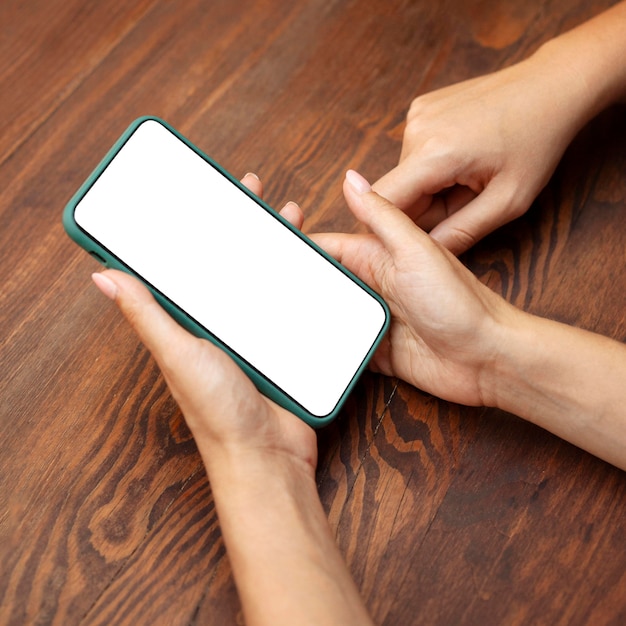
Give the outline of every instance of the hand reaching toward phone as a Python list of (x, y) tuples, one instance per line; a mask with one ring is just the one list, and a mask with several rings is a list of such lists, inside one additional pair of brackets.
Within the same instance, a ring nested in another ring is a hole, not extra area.
[(463, 252), (496, 228), (524, 213), (552, 174), (566, 147), (582, 124), (576, 104), (579, 100), (574, 87), (554, 89), (554, 83), (544, 65), (532, 58), (520, 64), (490, 75), (469, 80), (422, 96), (413, 101), (408, 114), (399, 164), (374, 184), (374, 189), (406, 212), (423, 228), (455, 254)]
[(455, 254), (463, 252), (493, 230), (525, 212), (550, 177), (568, 144), (587, 121), (610, 103), (624, 97), (626, 86), (624, 66), (626, 23), (626, 3), (620, 3), (595, 19), (547, 43), (528, 59), (495, 73), (465, 81), (421, 96), (414, 100), (409, 111), (399, 163), (372, 186), (376, 191), (406, 212), (424, 229)]

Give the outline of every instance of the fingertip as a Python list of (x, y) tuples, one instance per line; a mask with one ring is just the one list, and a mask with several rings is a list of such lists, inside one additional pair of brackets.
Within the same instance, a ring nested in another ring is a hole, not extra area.
[(111, 300), (115, 300), (118, 294), (118, 288), (115, 282), (107, 275), (104, 272), (92, 273), (92, 280), (101, 293)]
[(263, 195), (263, 185), (260, 179), (255, 172), (247, 172), (241, 180), (242, 184), (250, 190), (251, 192), (260, 197)]
[(304, 222), (304, 214), (300, 206), (296, 202), (290, 201), (281, 209), (280, 214), (283, 217), (295, 227), (299, 230), (301, 230)]
[(92, 275), (92, 279), (100, 291), (107, 297), (116, 303), (126, 317), (133, 316), (133, 312), (153, 303), (158, 308), (159, 308), (148, 288), (137, 278), (125, 272), (113, 269), (107, 269), (103, 271)]
[(346, 172), (345, 179), (347, 183), (356, 194), (360, 195), (371, 192), (372, 188), (369, 182), (359, 173), (351, 169)]

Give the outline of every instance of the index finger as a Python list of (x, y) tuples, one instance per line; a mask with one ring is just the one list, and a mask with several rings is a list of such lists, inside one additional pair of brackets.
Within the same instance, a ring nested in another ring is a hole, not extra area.
[(414, 220), (418, 219), (430, 206), (433, 195), (451, 186), (454, 182), (449, 175), (443, 175), (447, 171), (444, 167), (433, 162), (421, 162), (417, 163), (415, 159), (407, 158), (402, 161), (394, 168), (388, 172), (372, 185), (373, 190), (406, 213)]

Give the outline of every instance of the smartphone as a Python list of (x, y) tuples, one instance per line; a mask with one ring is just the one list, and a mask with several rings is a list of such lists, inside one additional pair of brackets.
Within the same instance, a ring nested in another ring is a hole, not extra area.
[(381, 298), (163, 120), (146, 116), (133, 122), (65, 207), (62, 221), (69, 236), (105, 266), (124, 270), (145, 282), (160, 303), (183, 327), (223, 348), (251, 378), (260, 391), (313, 426), (325, 425), (335, 417), (389, 326), (389, 310)]

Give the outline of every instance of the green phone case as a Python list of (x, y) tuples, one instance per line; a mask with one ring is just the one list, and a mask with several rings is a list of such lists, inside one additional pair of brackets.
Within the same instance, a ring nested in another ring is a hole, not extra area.
[(145, 116), (134, 120), (74, 195), (65, 207), (63, 214), (63, 225), (70, 238), (108, 268), (118, 269), (138, 277), (130, 268), (101, 246), (79, 227), (74, 218), (75, 209), (79, 202), (139, 126), (146, 121), (151, 120), (162, 124), (190, 148), (214, 167), (245, 193), (252, 197), (264, 208), (358, 284), (380, 303), (385, 312), (385, 323), (375, 342), (332, 412), (322, 417), (313, 415), (225, 345), (217, 338), (189, 317), (178, 307), (149, 285), (147, 285), (161, 306), (179, 323), (196, 336), (207, 339), (222, 349), (232, 357), (253, 382), (259, 391), (299, 417), (313, 427), (320, 427), (332, 421), (336, 416), (383, 337), (389, 326), (390, 316), (388, 307), (381, 297), (321, 249), (313, 242), (251, 192), (239, 181), (210, 158), (163, 120), (152, 116)]

